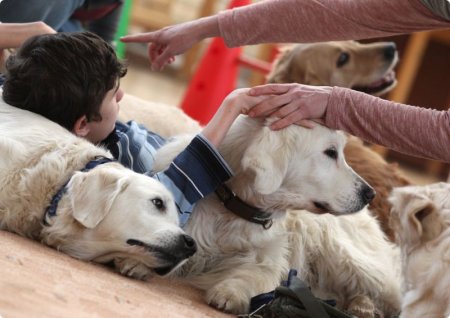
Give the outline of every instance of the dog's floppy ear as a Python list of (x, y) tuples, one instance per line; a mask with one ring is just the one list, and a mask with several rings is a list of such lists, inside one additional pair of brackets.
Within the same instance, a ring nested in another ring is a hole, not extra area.
[(439, 215), (434, 204), (427, 196), (411, 191), (394, 191), (391, 197), (391, 201), (396, 209), (398, 210), (401, 227), (396, 230), (405, 232), (401, 235), (405, 239), (407, 244), (411, 245), (415, 245), (421, 242), (426, 242), (436, 237), (440, 233), (441, 229), (440, 223), (438, 219)]
[(254, 138), (252, 143), (247, 148), (243, 155), (241, 163), (243, 169), (253, 171), (255, 175), (254, 185), (256, 192), (263, 194), (269, 194), (275, 192), (281, 185), (286, 175), (291, 155), (290, 154), (292, 147), (289, 141), (284, 138), (284, 134), (285, 130), (277, 131), (271, 131), (269, 127), (263, 127), (260, 134)]
[(110, 211), (116, 197), (120, 193), (128, 186), (127, 178), (112, 173), (108, 173), (107, 170), (94, 169), (88, 172), (79, 172), (75, 173), (68, 185), (68, 191), (70, 195), (70, 204), (72, 209), (73, 217), (81, 224), (87, 228), (95, 228), (105, 217)]

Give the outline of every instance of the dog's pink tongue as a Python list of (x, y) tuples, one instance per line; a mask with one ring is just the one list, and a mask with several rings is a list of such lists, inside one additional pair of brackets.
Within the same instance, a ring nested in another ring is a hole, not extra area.
[(393, 82), (395, 79), (395, 72), (393, 71), (391, 71), (384, 77), (374, 82), (367, 87), (370, 88), (375, 88), (381, 86), (386, 83)]

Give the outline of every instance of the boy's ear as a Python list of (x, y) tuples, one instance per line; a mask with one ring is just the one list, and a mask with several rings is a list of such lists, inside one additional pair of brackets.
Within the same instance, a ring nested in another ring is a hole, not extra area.
[(86, 137), (90, 131), (87, 118), (86, 115), (83, 115), (83, 116), (77, 119), (75, 123), (73, 128), (73, 132), (76, 136), (81, 137)]

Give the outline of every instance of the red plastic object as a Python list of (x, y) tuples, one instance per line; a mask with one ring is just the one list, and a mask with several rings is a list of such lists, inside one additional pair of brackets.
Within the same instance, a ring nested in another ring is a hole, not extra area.
[[(241, 48), (227, 48), (222, 38), (214, 38), (200, 62), (197, 70), (187, 89), (182, 102), (181, 107), (188, 115), (197, 120), (203, 125), (207, 124), (212, 117), (223, 100), (235, 87), (239, 69), (239, 57), (241, 53)], [(228, 8), (243, 6), (249, 4), (250, 0), (232, 0)]]

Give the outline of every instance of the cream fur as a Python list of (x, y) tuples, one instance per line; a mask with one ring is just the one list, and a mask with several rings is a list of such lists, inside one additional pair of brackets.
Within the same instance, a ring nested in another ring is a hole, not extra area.
[[(350, 310), (360, 317), (374, 317), (375, 311), (383, 312), (388, 316), (398, 311), (400, 304), (400, 280), (398, 273), (397, 251), (385, 238), (376, 220), (368, 213), (360, 199), (360, 190), (365, 184), (344, 161), (343, 150), (346, 141), (344, 135), (320, 126), (310, 130), (295, 125), (278, 132), (271, 131), (262, 121), (241, 117), (236, 121), (219, 150), (236, 174), (228, 184), (245, 202), (274, 213), (274, 225), (268, 230), (239, 218), (225, 209), (214, 193), (200, 201), (185, 229), (198, 243), (199, 251), (175, 274), (206, 291), (207, 302), (223, 310), (235, 313), (247, 312), (251, 296), (275, 289), (291, 267), (299, 269), (299, 276), (312, 286), (314, 292), (318, 295), (337, 299), (340, 307)], [(162, 170), (180, 150), (189, 142), (190, 138), (185, 137), (167, 145), (157, 153), (156, 170)], [(327, 204), (337, 214), (346, 216), (317, 215), (300, 209), (306, 209), (319, 213), (323, 212), (312, 203), (316, 200)], [(339, 155), (335, 161), (323, 152), (333, 146)], [(286, 219), (285, 212), (291, 210)], [(360, 210), (357, 214), (347, 215)]]
[(391, 218), (392, 226), (396, 232), (396, 239), (401, 247), (404, 279), (404, 295), (402, 303), (402, 312), (401, 317), (408, 318), (446, 318), (450, 316), (450, 183), (437, 183), (432, 185), (420, 186), (412, 186), (394, 189), (390, 199), (393, 206)]
[[(164, 186), (155, 180), (133, 172), (117, 163), (106, 163), (86, 172), (79, 172), (88, 162), (99, 156), (112, 157), (107, 151), (75, 136), (58, 125), (38, 115), (9, 106), (0, 100), (0, 195), (0, 229), (6, 230), (41, 241), (79, 259), (104, 263), (113, 260), (134, 259), (149, 268), (165, 272), (177, 266), (195, 251), (195, 246), (178, 226), (178, 215), (172, 195)], [(51, 226), (43, 226), (44, 213), (52, 198), (56, 193), (70, 178), (66, 191), (59, 203), (56, 216), (45, 218)], [(138, 240), (148, 245), (147, 248), (133, 244), (128, 240)]]

